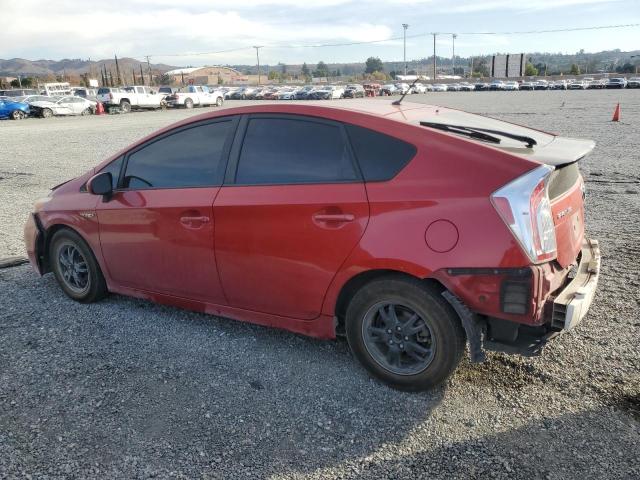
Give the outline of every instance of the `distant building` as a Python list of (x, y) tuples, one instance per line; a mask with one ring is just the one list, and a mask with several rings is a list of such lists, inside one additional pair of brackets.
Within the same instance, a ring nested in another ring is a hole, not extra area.
[[(174, 84), (190, 84), (205, 85), (228, 84), (248, 84), (254, 75), (245, 75), (238, 71), (232, 68), (223, 66), (208, 66), (204, 67), (199, 67), (183, 68), (172, 70), (165, 73), (172, 78)], [(262, 75), (262, 80), (266, 80), (266, 76)]]

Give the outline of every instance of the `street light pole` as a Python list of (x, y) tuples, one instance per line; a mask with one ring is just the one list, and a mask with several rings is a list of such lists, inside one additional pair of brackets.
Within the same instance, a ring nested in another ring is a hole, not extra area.
[(436, 62), (436, 41), (437, 33), (432, 33), (433, 37), (433, 81), (436, 81), (436, 67), (437, 69)]
[(406, 77), (407, 73), (407, 69), (406, 52), (406, 34), (407, 28), (410, 26), (407, 24), (402, 24), (403, 30), (404, 30), (403, 41), (403, 50), (404, 70), (404, 74)]
[(453, 74), (455, 77), (455, 39), (457, 38), (457, 34), (452, 34), (452, 46), (453, 44), (452, 51), (452, 64)]
[(252, 47), (256, 49), (257, 62), (258, 78), (258, 84), (259, 86), (261, 82), (260, 69), (259, 53), (259, 49), (263, 47), (264, 46), (254, 46)]

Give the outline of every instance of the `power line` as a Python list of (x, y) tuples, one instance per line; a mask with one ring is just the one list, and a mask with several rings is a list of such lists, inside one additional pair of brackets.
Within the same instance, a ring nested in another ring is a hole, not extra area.
[[(597, 26), (566, 28), (539, 30), (515, 31), (491, 32), (429, 32), (406, 35), (406, 38), (418, 38), (436, 35), (455, 35), (459, 36), (468, 35), (520, 35), (556, 33), (596, 30), (628, 28), (640, 27), (640, 23), (634, 23), (632, 24), (624, 24)], [(404, 40), (404, 35), (382, 39), (352, 42), (314, 44), (299, 45), (293, 44), (278, 44), (266, 45), (262, 48), (273, 49), (292, 49), (315, 48), (342, 47), (382, 43), (397, 40)], [(193, 52), (164, 54), (142, 55), (138, 55), (134, 57), (143, 57), (147, 56), (156, 57), (170, 57), (203, 56), (251, 50), (254, 46), (245, 46), (231, 49), (221, 50), (209, 52)]]

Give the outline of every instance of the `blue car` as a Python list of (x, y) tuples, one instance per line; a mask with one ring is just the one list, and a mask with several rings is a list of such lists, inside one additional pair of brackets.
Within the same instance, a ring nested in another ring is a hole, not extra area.
[(29, 104), (24, 103), (12, 101), (7, 97), (3, 97), (5, 98), (0, 98), (0, 119), (4, 119), (9, 118), (15, 120), (19, 120), (24, 118), (29, 115)]

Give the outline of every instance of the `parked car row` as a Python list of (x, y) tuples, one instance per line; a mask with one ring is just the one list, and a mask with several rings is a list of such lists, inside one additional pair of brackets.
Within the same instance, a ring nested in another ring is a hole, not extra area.
[(616, 88), (640, 88), (640, 77), (633, 77), (629, 79), (622, 77), (618, 77), (606, 79), (596, 79), (589, 77), (581, 79), (565, 79), (553, 81), (549, 81), (542, 79), (535, 81), (528, 81), (518, 82), (512, 81), (504, 82), (500, 80), (495, 80), (489, 84), (481, 83), (475, 85), (475, 90), (580, 90), (593, 89)]
[(95, 113), (97, 102), (77, 96), (73, 96), (51, 97), (43, 95), (28, 95), (19, 97), (0, 97), (0, 118), (8, 118), (16, 120), (22, 119), (28, 116), (35, 116), (45, 118), (53, 116), (76, 115), (89, 115)]

